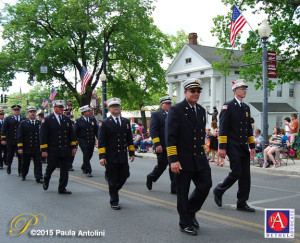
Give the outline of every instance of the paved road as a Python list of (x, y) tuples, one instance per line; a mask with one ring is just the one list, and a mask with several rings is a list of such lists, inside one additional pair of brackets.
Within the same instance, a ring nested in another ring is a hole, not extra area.
[[(94, 178), (88, 178), (81, 173), (80, 168), (82, 155), (79, 151), (74, 164), (75, 172), (71, 172), (68, 187), (74, 193), (70, 195), (61, 195), (57, 193), (59, 171), (54, 172), (48, 191), (44, 191), (41, 185), (34, 181), (32, 167), (25, 183), (17, 176), (16, 162), (13, 163), (12, 175), (7, 175), (5, 170), (0, 171), (0, 178), (1, 198), (0, 203), (1, 213), (0, 242), (113, 242), (225, 242), (260, 242), (267, 241), (264, 237), (264, 208), (294, 208), (296, 213), (296, 231), (294, 242), (300, 242), (300, 185), (300, 177), (295, 177), (252, 173), (252, 187), (249, 203), (257, 209), (256, 213), (247, 213), (236, 211), (235, 206), (237, 189), (236, 185), (226, 192), (223, 198), (224, 208), (219, 208), (215, 205), (211, 191), (200, 213), (196, 214), (200, 225), (200, 234), (194, 237), (185, 235), (178, 230), (178, 215), (176, 209), (176, 196), (170, 194), (168, 173), (165, 173), (153, 186), (152, 191), (148, 191), (145, 185), (145, 177), (152, 169), (156, 162), (152, 159), (142, 159), (138, 158), (131, 165), (131, 175), (120, 194), (120, 204), (123, 210), (115, 211), (110, 208), (107, 184), (104, 178), (104, 169), (98, 163), (96, 153), (93, 159)], [(213, 187), (225, 177), (230, 169), (212, 167)], [(12, 235), (22, 231), (14, 229), (29, 224), (25, 231), (18, 236), (11, 236), (9, 232), (13, 229)], [(36, 217), (25, 215), (16, 219), (14, 223), (22, 217), (28, 221), (20, 220), (17, 225), (11, 223), (19, 214), (28, 214), (37, 215)], [(61, 234), (83, 234), (89, 232), (97, 236), (64, 236)], [(31, 236), (30, 231), (35, 228), (42, 236)], [(281, 242), (286, 242), (286, 240), (277, 240)]]

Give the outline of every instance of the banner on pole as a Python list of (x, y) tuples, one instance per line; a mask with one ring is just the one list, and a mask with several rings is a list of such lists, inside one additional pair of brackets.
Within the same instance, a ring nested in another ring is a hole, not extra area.
[[(277, 78), (277, 71), (276, 56), (276, 52), (272, 51), (268, 51), (267, 54), (267, 59), (268, 61), (267, 66), (268, 74), (268, 78)], [(271, 61), (273, 62), (270, 62)]]

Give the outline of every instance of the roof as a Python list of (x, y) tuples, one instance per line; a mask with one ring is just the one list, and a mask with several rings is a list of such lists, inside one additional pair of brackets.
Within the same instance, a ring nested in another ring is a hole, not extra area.
[[(214, 60), (216, 62), (221, 62), (222, 60), (222, 56), (224, 56), (224, 54), (220, 55), (214, 53), (219, 50), (217, 49), (222, 49), (220, 48), (212, 47), (199, 45), (187, 44), (185, 44), (189, 47), (202, 57), (207, 61), (212, 64)], [(232, 65), (229, 67), (234, 68), (242, 67), (241, 66), (245, 64), (244, 63), (240, 61), (239, 62), (232, 60), (231, 59)], [(234, 50), (233, 49), (234, 54), (233, 55), (234, 58), (238, 58), (242, 56), (244, 53), (244, 51)]]
[[(280, 112), (297, 113), (298, 111), (287, 103), (268, 103), (268, 112)], [(256, 108), (259, 112), (263, 112), (263, 103), (261, 102), (250, 102), (251, 105)]]

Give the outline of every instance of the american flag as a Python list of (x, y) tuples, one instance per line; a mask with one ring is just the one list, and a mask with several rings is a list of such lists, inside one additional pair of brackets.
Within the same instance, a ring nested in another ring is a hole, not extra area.
[(235, 47), (235, 38), (236, 36), (239, 32), (243, 28), (247, 21), (246, 20), (243, 16), (235, 4), (233, 7), (233, 9), (232, 18), (230, 30), (230, 42), (233, 47)]
[(86, 91), (86, 87), (88, 83), (92, 77), (93, 76), (89, 73), (88, 72), (84, 66), (82, 66), (81, 75), (82, 84), (81, 85), (81, 95), (85, 93)]
[(42, 106), (45, 108), (48, 104), (49, 103), (48, 100), (44, 99), (42, 103)]
[(57, 91), (53, 88), (52, 88), (49, 98), (52, 102), (57, 94)]

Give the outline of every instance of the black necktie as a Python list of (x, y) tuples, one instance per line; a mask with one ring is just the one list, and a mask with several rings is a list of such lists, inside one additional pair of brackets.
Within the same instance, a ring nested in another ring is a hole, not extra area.
[(34, 127), (35, 124), (34, 121), (31, 121), (31, 123)]
[(119, 118), (116, 118), (116, 122), (118, 127), (120, 128), (120, 125)]
[(62, 125), (62, 118), (63, 117), (59, 116), (60, 125)]
[(86, 118), (87, 123), (89, 123), (89, 118)]
[(191, 107), (192, 118), (193, 118), (195, 122), (197, 120), (196, 116), (195, 107)]

